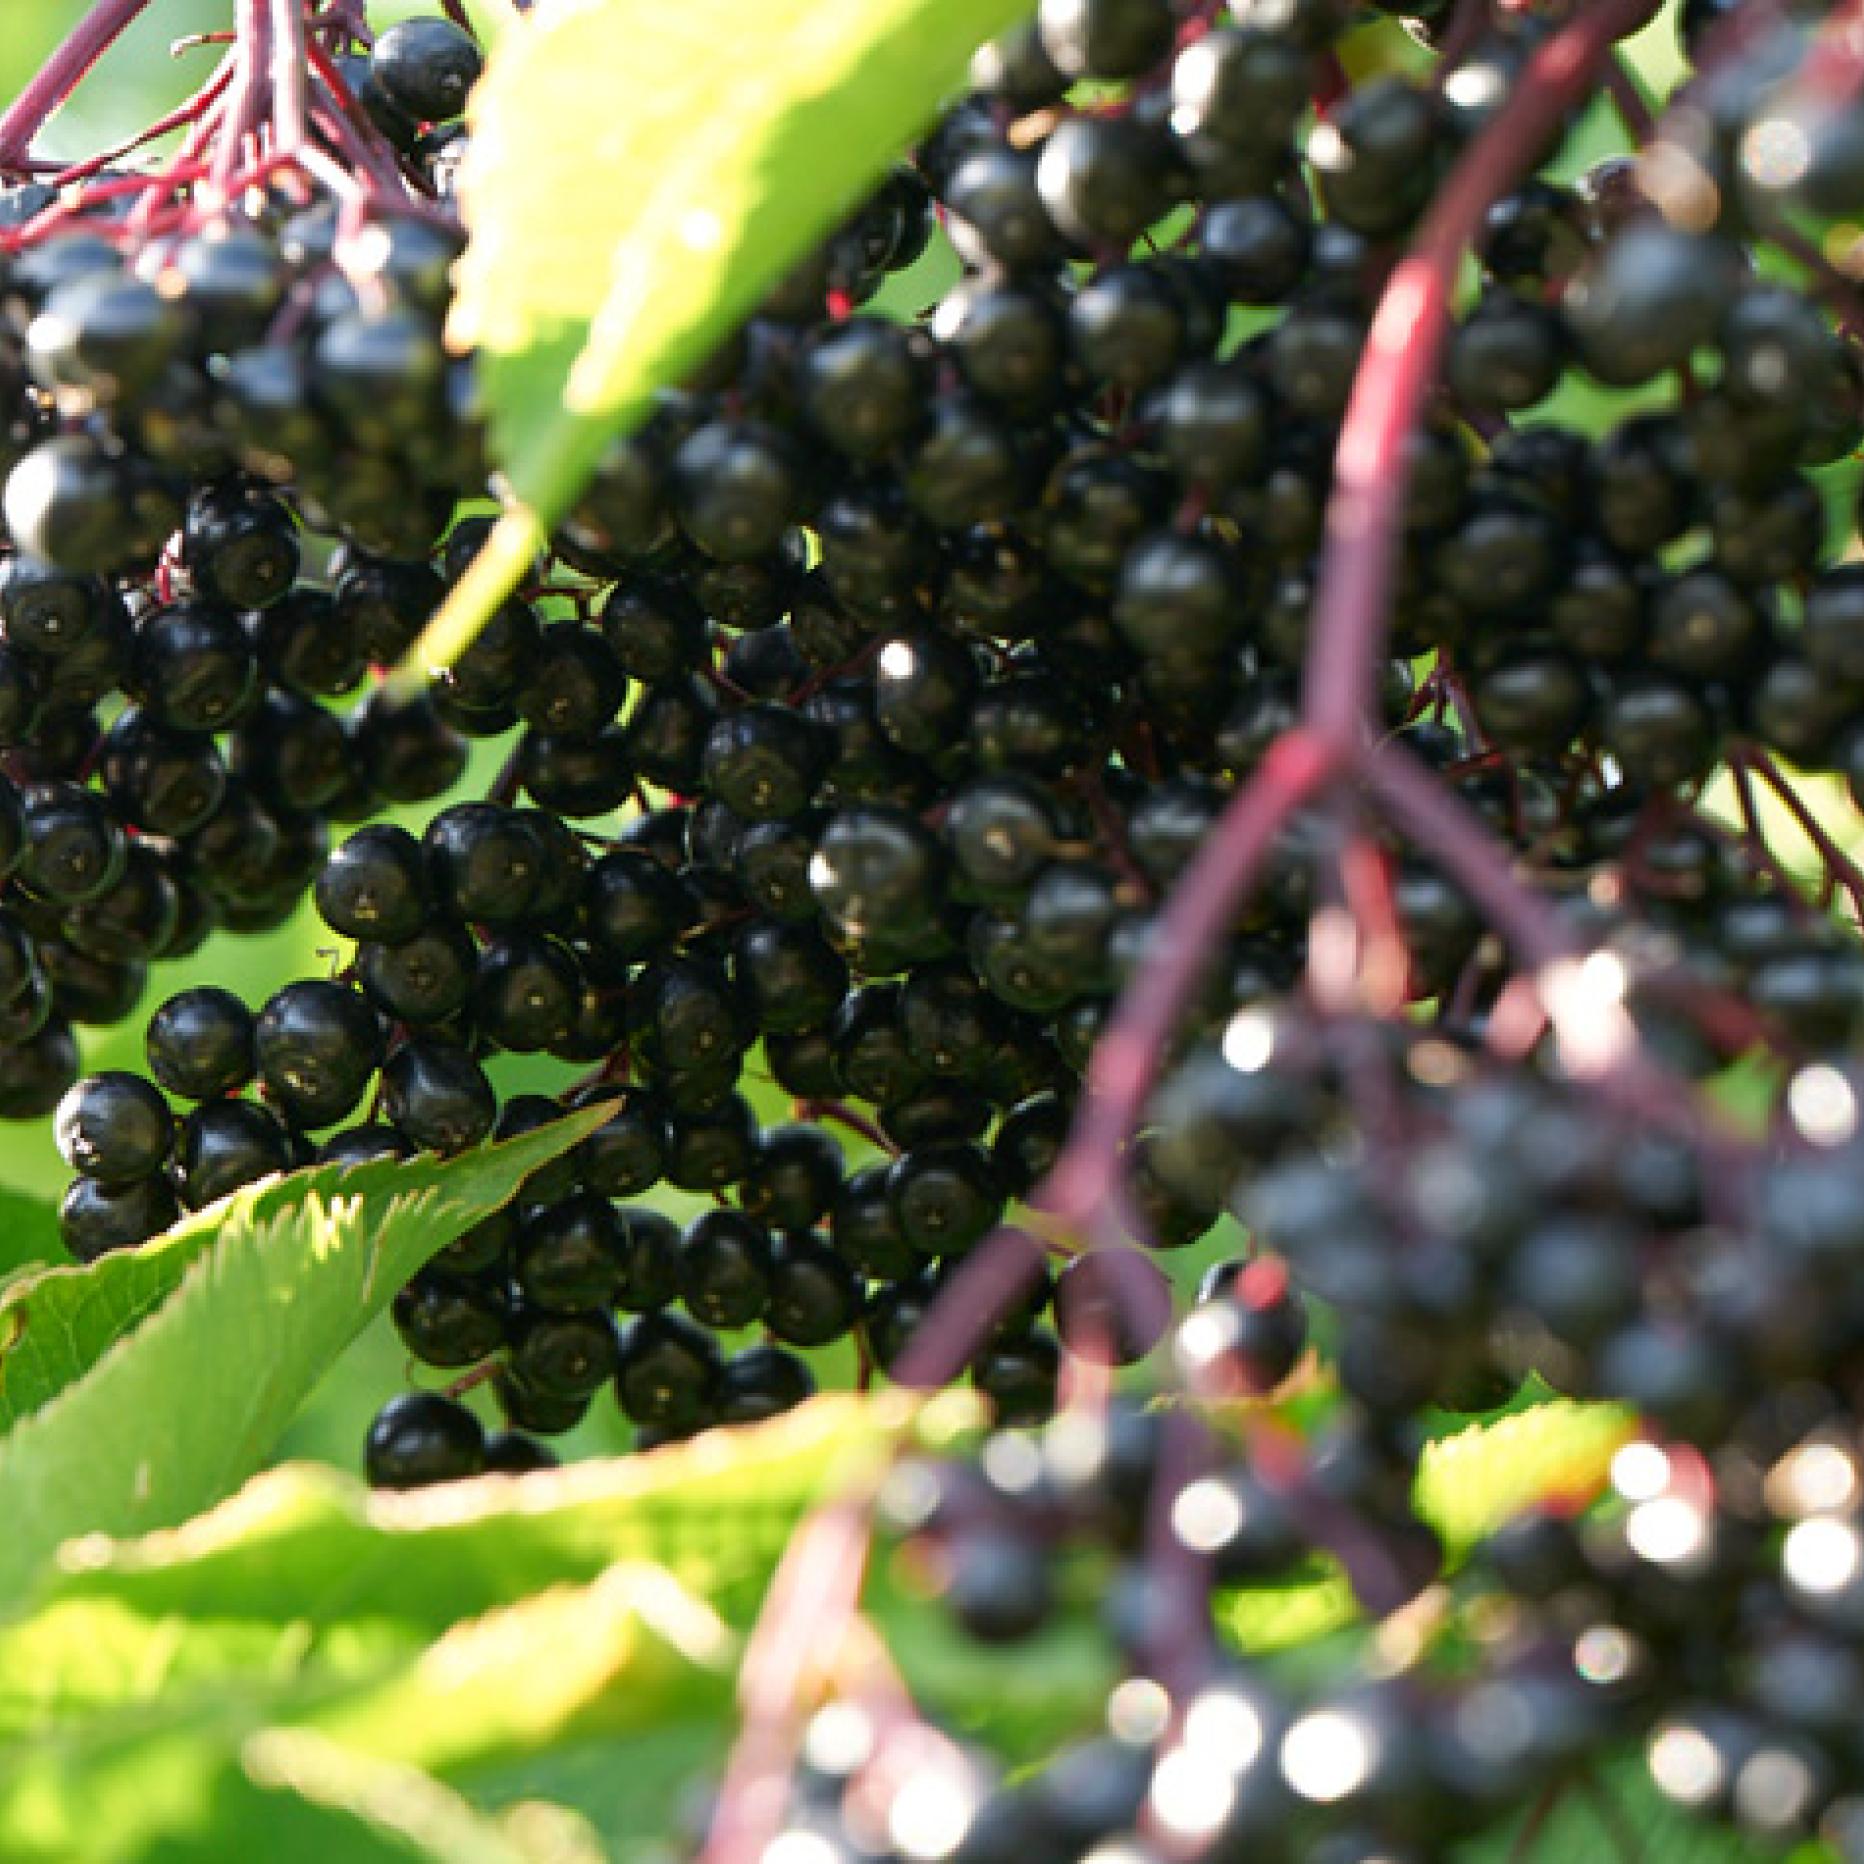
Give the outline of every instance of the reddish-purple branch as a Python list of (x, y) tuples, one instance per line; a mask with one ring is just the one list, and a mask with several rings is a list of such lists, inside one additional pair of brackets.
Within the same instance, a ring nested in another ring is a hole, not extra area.
[(213, 165), (215, 188), (223, 202), (232, 198), (232, 179), (242, 165), (246, 139), (257, 129), (265, 113), (264, 98), (269, 75), (270, 21), (265, 0), (236, 0), (235, 76), (226, 103)]
[[(1651, 0), (1602, 0), (1542, 46), (1510, 108), (1495, 118), (1456, 166), (1412, 253), (1387, 284), (1358, 374), (1339, 446), (1304, 694), (1308, 726), (1283, 738), (1228, 808), (1163, 907), (1148, 962), (1120, 1002), (1090, 1060), (1069, 1143), (1029, 1203), (1098, 1242), (1134, 1230), (1124, 1188), (1124, 1153), (1190, 994), (1290, 817), (1355, 763), (1385, 629), (1390, 579), (1401, 524), (1406, 446), (1435, 371), (1457, 266), (1489, 206), (1522, 173), (1617, 40), (1649, 16)], [(919, 1328), (908, 1364), (915, 1376), (963, 1365), (1021, 1285), (1009, 1233), (998, 1233), (942, 1294)], [(1567, 948), (1551, 917), (1515, 879), (1493, 844), (1452, 805), (1447, 822), (1432, 813), (1460, 880), (1535, 964)], [(1402, 796), (1411, 791), (1401, 768), (1392, 782)]]
[(290, 155), (302, 148), (308, 139), (308, 41), (303, 0), (269, 0), (271, 51), (269, 76), (272, 95), (272, 113), (279, 153)]
[(940, 1387), (957, 1377), (1000, 1320), (1036, 1283), (1044, 1268), (1044, 1250), (1023, 1230), (1008, 1228), (995, 1232), (967, 1258), (945, 1284), (934, 1307), (918, 1327), (890, 1373), (897, 1383), (911, 1386)]
[(1408, 480), (1407, 441), (1416, 427), (1445, 338), (1456, 271), (1491, 205), (1525, 173), (1616, 42), (1650, 17), (1653, 0), (1598, 0), (1544, 44), (1529, 63), (1518, 89), (1462, 156), (1436, 199), (1415, 245), (1390, 276), (1371, 327), (1338, 442), (1305, 676), (1304, 713), (1311, 729), (1342, 750), (1356, 741), (1367, 719), (1382, 646)]
[(1853, 912), (1864, 922), (1864, 870), (1843, 850), (1800, 795), (1769, 752), (1751, 743), (1731, 752), (1730, 762), (1753, 772), (1763, 780), (1787, 808), (1817, 852), (1833, 883), (1843, 888), (1852, 903)]
[(811, 1669), (828, 1663), (855, 1619), (871, 1541), (871, 1521), (861, 1499), (846, 1498), (827, 1504), (803, 1522), (790, 1539), (745, 1652), (738, 1686), (744, 1721), (721, 1786), (703, 1854), (704, 1864), (745, 1864), (762, 1857), (781, 1826), (793, 1740), (792, 1721), (800, 1688)]
[(101, 56), (150, 4), (150, 0), (98, 0), (0, 117), (0, 172), (20, 172), (31, 142), (47, 119), (70, 95)]
[(1442, 866), (1468, 894), (1491, 925), (1508, 940), (1523, 965), (1536, 970), (1571, 954), (1575, 943), (1542, 898), (1516, 877), (1503, 852), (1476, 814), (1411, 753), (1389, 740), (1362, 750), (1356, 766), (1373, 793), (1409, 838)]
[(1334, 778), (1339, 763), (1332, 749), (1299, 729), (1280, 739), (1249, 783), (1231, 803), (1164, 905), (1143, 968), (1120, 1002), (1089, 1060), (1071, 1141), (1030, 1203), (1102, 1238), (1128, 1228), (1121, 1185), (1123, 1148), (1137, 1121), (1185, 1005), (1290, 817)]

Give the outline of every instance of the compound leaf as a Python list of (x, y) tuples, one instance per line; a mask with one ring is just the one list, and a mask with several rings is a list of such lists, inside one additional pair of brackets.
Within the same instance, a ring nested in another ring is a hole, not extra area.
[(453, 1237), (509, 1200), (529, 1173), (563, 1152), (600, 1121), (600, 1109), (586, 1109), (533, 1133), (456, 1158), (319, 1168), (244, 1190), (118, 1263), (110, 1257), (83, 1270), (55, 1270), (9, 1287), (3, 1306), (15, 1326), (3, 1376), (13, 1427), (0, 1443), (0, 1511), (10, 1528), (0, 1540), (0, 1590), (12, 1592), (66, 1539), (82, 1532), (124, 1533), (177, 1522), (226, 1495), (258, 1468), (292, 1414), (331, 1363), (413, 1273)]
[[(257, 1476), (239, 1496), (184, 1526), (132, 1539), (72, 1542), (0, 1634), (0, 1855), (33, 1860), (78, 1855), (100, 1821), (125, 1859), (185, 1843), (188, 1855), (374, 1856), (451, 1855), (508, 1864), (544, 1821), (556, 1856), (580, 1857), (550, 1810), (513, 1801), (585, 1795), (612, 1837), (662, 1829), (678, 1789), (730, 1739), (731, 1618), (748, 1623), (795, 1521), (822, 1497), (874, 1479), (896, 1440), (924, 1411), (919, 1399), (832, 1394), (775, 1421), (653, 1453), (404, 1495), (371, 1494), (357, 1480), (321, 1466), (293, 1465)], [(343, 1819), (363, 1820), (352, 1850), (330, 1832)]]

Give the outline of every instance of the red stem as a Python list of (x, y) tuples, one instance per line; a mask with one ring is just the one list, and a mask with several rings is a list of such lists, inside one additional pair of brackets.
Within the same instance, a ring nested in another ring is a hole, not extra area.
[(1131, 1228), (1120, 1183), (1122, 1149), (1137, 1122), (1173, 1030), (1203, 971), (1291, 815), (1339, 774), (1337, 750), (1303, 729), (1279, 739), (1245, 788), (1233, 799), (1165, 904), (1152, 945), (1153, 955), (1122, 999), (1090, 1058), (1070, 1142), (1029, 1203), (1103, 1238)]
[(1616, 41), (1649, 18), (1652, 0), (1599, 0), (1546, 42), (1531, 60), (1509, 102), (1462, 155), (1435, 201), (1413, 248), (1392, 272), (1375, 315), (1338, 442), (1305, 676), (1304, 711), (1309, 727), (1340, 751), (1356, 741), (1368, 716), (1377, 666), (1385, 640), (1389, 596), (1409, 475), (1406, 443), (1419, 419), (1445, 337), (1458, 267), (1493, 202), (1517, 182), (1574, 105)]
[(1649, 142), (1656, 130), (1656, 119), (1635, 75), (1623, 59), (1613, 56), (1607, 60), (1602, 73), (1606, 93), (1624, 129), (1635, 147), (1642, 148)]
[(101, 56), (150, 4), (150, 0), (98, 0), (0, 117), (0, 171), (19, 172), (32, 140), (48, 118), (69, 96)]
[(243, 163), (244, 144), (265, 116), (264, 99), (269, 54), (270, 26), (265, 0), (236, 0), (235, 76), (225, 107), (213, 168), (214, 187), (223, 205), (232, 199), (231, 181)]
[(1754, 865), (1774, 881), (1784, 898), (1798, 905), (1804, 905), (1800, 884), (1788, 871), (1773, 850), (1767, 838), (1753, 782), (1753, 773), (1749, 766), (1737, 759), (1730, 762), (1730, 772), (1736, 792), (1744, 833), (1740, 839)]
[[(1549, 987), (1557, 967), (1576, 956), (1577, 942), (1543, 897), (1522, 881), (1502, 858), (1480, 817), (1439, 781), (1429, 768), (1391, 739), (1361, 752), (1357, 769), (1397, 823), (1471, 896), (1487, 920), (1509, 941), (1526, 980), (1531, 982), (1558, 1034), (1562, 1033), (1562, 1005)], [(1638, 1050), (1629, 1014), (1617, 1005), (1582, 1006), (1568, 1021), (1566, 1035), (1579, 1037), (1576, 1053), (1602, 1035), (1601, 1018), (1614, 1013), (1624, 1018), (1624, 1043), (1601, 1047), (1589, 1066), (1600, 1088), (1630, 1113), (1709, 1139), (1689, 1088), (1648, 1061)]]
[(1842, 0), (1823, 21), (1793, 84), (1801, 96), (1816, 100), (1830, 110), (1838, 110), (1850, 101), (1864, 77), (1864, 50), (1860, 46), (1860, 22), (1864, 12), (1862, 0)]
[(87, 179), (162, 136), (198, 121), (224, 94), (233, 77), (233, 60), (229, 57), (222, 60), (208, 80), (191, 98), (134, 136), (61, 170), (52, 178), (54, 185), (64, 189)]
[(800, 1103), (796, 1109), (801, 1119), (838, 1124), (878, 1150), (890, 1156), (897, 1156), (899, 1148), (877, 1125), (841, 1102), (816, 1100)]
[(293, 156), (308, 140), (307, 34), (303, 0), (269, 0), (271, 51), (269, 75), (278, 153)]
[(1801, 797), (1770, 754), (1756, 745), (1745, 745), (1730, 755), (1730, 762), (1745, 766), (1761, 777), (1786, 806), (1815, 848), (1831, 877), (1845, 890), (1859, 919), (1864, 922), (1864, 871), (1846, 854)]
[(1573, 954), (1574, 942), (1540, 896), (1517, 879), (1479, 816), (1448, 789), (1430, 769), (1393, 739), (1364, 749), (1357, 760), (1359, 772), (1399, 826), (1454, 877), (1527, 966), (1538, 969)]
[(1860, 294), (1854, 280), (1832, 263), (1818, 243), (1785, 220), (1770, 215), (1760, 223), (1766, 242), (1807, 270), (1809, 289), (1825, 303), (1845, 335), (1855, 340), (1864, 340), (1864, 294)]
[(805, 1521), (790, 1539), (745, 1652), (738, 1684), (744, 1724), (727, 1765), (701, 1864), (745, 1864), (764, 1857), (782, 1822), (798, 1692), (809, 1671), (829, 1658), (854, 1621), (872, 1534), (867, 1509), (858, 1497), (829, 1504)]
[(938, 1388), (957, 1377), (1005, 1313), (1035, 1285), (1044, 1267), (1044, 1250), (1024, 1231), (1006, 1227), (995, 1232), (969, 1254), (943, 1287), (935, 1304), (916, 1329), (890, 1374), (896, 1384)]

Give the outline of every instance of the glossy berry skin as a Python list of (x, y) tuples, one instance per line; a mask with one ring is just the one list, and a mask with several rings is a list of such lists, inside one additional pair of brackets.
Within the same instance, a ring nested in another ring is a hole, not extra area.
[(276, 992), (259, 1012), (254, 1033), (255, 1072), (262, 1088), (292, 1122), (310, 1128), (329, 1126), (346, 1116), (358, 1104), (384, 1053), (381, 1022), (361, 994), (334, 983), (305, 981)]
[(583, 884), (583, 918), (588, 935), (605, 959), (622, 966), (640, 963), (657, 956), (693, 922), (698, 904), (680, 878), (647, 854), (625, 848), (605, 855), (590, 867)]
[(720, 1424), (754, 1423), (788, 1411), (812, 1396), (817, 1386), (805, 1360), (776, 1346), (751, 1347), (731, 1357), (722, 1367), (711, 1404)]
[(944, 1257), (962, 1254), (989, 1232), (1001, 1215), (1004, 1198), (988, 1153), (976, 1145), (946, 1144), (927, 1146), (902, 1154), (887, 1174), (887, 1197), (901, 1233), (908, 1245), (928, 1256)]
[(381, 1067), (381, 1114), (412, 1147), (448, 1156), (462, 1152), (489, 1137), (497, 1115), (497, 1097), (482, 1068), (465, 1047), (439, 1039), (412, 1037), (398, 1044)]
[(364, 994), (389, 1018), (415, 1026), (440, 1024), (464, 1007), (472, 992), (478, 949), (465, 929), (445, 923), (430, 927), (395, 947), (366, 943), (357, 948), (357, 978)]
[(1175, 24), (1169, 0), (1044, 0), (1035, 17), (1040, 46), (1058, 72), (1070, 78), (1123, 79), (1139, 76), (1161, 60), (1171, 47)]
[(558, 1467), (560, 1459), (548, 1446), (521, 1431), (508, 1430), (495, 1433), (486, 1440), (485, 1468), (488, 1473), (519, 1475)]
[(1200, 1302), (1178, 1327), (1173, 1349), (1181, 1369), (1205, 1389), (1261, 1395), (1281, 1384), (1294, 1370), (1308, 1342), (1307, 1314), (1282, 1265), (1266, 1257), (1254, 1261), (1221, 1263), (1210, 1271), (1200, 1286)]
[(461, 1479), (481, 1473), (485, 1465), (485, 1435), (476, 1418), (464, 1406), (435, 1392), (412, 1392), (391, 1399), (372, 1421), (366, 1442), (365, 1463), (368, 1480), (374, 1487), (408, 1489)]
[(174, 1178), (180, 1196), (189, 1209), (198, 1209), (264, 1177), (288, 1171), (301, 1162), (291, 1132), (265, 1107), (250, 1101), (216, 1097), (193, 1109), (180, 1123), (175, 1146)]
[(36, 895), (62, 906), (72, 906), (99, 897), (122, 876), (127, 856), (124, 834), (93, 792), (63, 782), (34, 785), (22, 794), (23, 846), (18, 876)]
[(508, 1317), (506, 1304), (493, 1288), (446, 1276), (430, 1269), (418, 1274), (395, 1298), (391, 1311), (396, 1331), (410, 1352), (424, 1364), (445, 1368), (474, 1365), (499, 1349), (505, 1341)]
[(513, 1278), (524, 1300), (531, 1306), (556, 1312), (596, 1311), (618, 1303), (624, 1291), (629, 1266), (621, 1223), (608, 1199), (582, 1191), (534, 1210), (522, 1223), (515, 1246)]
[(459, 116), (483, 66), (483, 59), (473, 38), (454, 22), (434, 16), (401, 21), (380, 35), (371, 52), (368, 70), (383, 95), (393, 106), (417, 122), (443, 122)]
[(246, 496), (216, 488), (198, 495), (189, 505), (183, 529), (182, 560), (197, 588), (207, 597), (236, 609), (255, 610), (270, 606), (289, 592), (299, 566), (300, 553), (295, 526), (288, 510), (275, 499)]
[(1033, 1634), (1046, 1621), (1053, 1604), (1052, 1568), (1041, 1546), (1000, 1531), (985, 1530), (957, 1537), (950, 1551), (949, 1577), (941, 1602), (968, 1636), (987, 1644), (1013, 1644)]
[(787, 527), (800, 512), (802, 491), (799, 465), (783, 435), (755, 424), (719, 421), (700, 428), (681, 445), (672, 461), (671, 482), (675, 510), (690, 539), (709, 555), (728, 564), (756, 560), (777, 545)]
[(810, 804), (826, 750), (816, 729), (790, 709), (772, 705), (747, 707), (715, 725), (705, 741), (700, 772), (706, 790), (748, 821), (781, 820), (798, 814)]
[(407, 831), (390, 824), (369, 824), (349, 837), (324, 864), (313, 889), (317, 908), (327, 926), (346, 937), (392, 945), (403, 943), (422, 929), (427, 915), (426, 871), (420, 844)]
[(140, 1244), (169, 1227), (180, 1214), (173, 1192), (160, 1176), (150, 1176), (119, 1187), (109, 1187), (89, 1178), (77, 1178), (66, 1191), (59, 1210), (60, 1234), (69, 1252), (81, 1262), (89, 1262), (106, 1253)]
[(734, 1212), (719, 1209), (699, 1216), (687, 1229), (681, 1240), (678, 1272), (682, 1300), (695, 1319), (711, 1328), (728, 1329), (750, 1324), (765, 1312), (771, 1295), (771, 1238), (761, 1226)]
[(719, 1351), (710, 1333), (680, 1316), (654, 1314), (633, 1321), (623, 1335), (615, 1387), (621, 1410), (638, 1425), (679, 1431), (696, 1427), (705, 1417), (717, 1394), (721, 1370)]
[(766, 1322), (775, 1338), (802, 1349), (824, 1345), (849, 1333), (859, 1316), (863, 1291), (860, 1278), (836, 1250), (809, 1234), (794, 1233), (778, 1237), (772, 1249)]
[(61, 1102), (54, 1118), (55, 1134), (61, 1157), (82, 1176), (106, 1187), (123, 1187), (154, 1175), (167, 1159), (174, 1132), (172, 1116), (160, 1093), (140, 1077), (119, 1070), (87, 1077), (71, 1089)]
[(78, 574), (111, 573), (126, 566), (135, 553), (129, 543), (129, 484), (123, 460), (91, 437), (75, 434), (44, 441), (14, 465), (5, 482), (3, 504), (6, 527), (18, 544), (46, 561)]
[(510, 1366), (513, 1377), (526, 1387), (548, 1398), (586, 1399), (617, 1371), (617, 1342), (614, 1324), (604, 1312), (557, 1314), (525, 1310), (514, 1319)]
[(462, 803), (442, 811), (430, 822), (423, 841), (434, 899), (465, 920), (503, 926), (527, 918), (548, 857), (535, 831), (517, 812), (489, 803)]
[(773, 1230), (795, 1231), (809, 1229), (826, 1215), (843, 1180), (843, 1160), (840, 1145), (820, 1127), (798, 1124), (767, 1129), (759, 1137), (756, 1163), (740, 1188), (740, 1198), (745, 1211)]
[(480, 1030), (500, 1048), (527, 1054), (549, 1049), (570, 1034), (583, 980), (572, 953), (559, 941), (525, 931), (511, 931), (488, 942), (479, 953), (472, 993), (473, 1014)]
[(910, 436), (920, 419), (926, 372), (909, 336), (896, 325), (877, 319), (857, 317), (823, 331), (807, 352), (800, 369), (799, 399), (810, 424), (832, 447), (854, 459), (880, 459)]
[(133, 688), (145, 711), (159, 723), (189, 732), (218, 732), (240, 721), (250, 710), (258, 691), (256, 658), (249, 638), (232, 609), (215, 602), (200, 601), (170, 606), (145, 619), (138, 627), (131, 671)]
[(1003, 1426), (1028, 1426), (1046, 1422), (1055, 1412), (1059, 1386), (1060, 1348), (1053, 1334), (1037, 1331), (991, 1342), (973, 1360), (969, 1371), (974, 1388), (991, 1404), (994, 1421)]

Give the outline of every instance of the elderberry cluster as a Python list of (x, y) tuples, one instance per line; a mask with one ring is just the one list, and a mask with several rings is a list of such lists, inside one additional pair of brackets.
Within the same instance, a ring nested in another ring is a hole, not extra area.
[[(369, 675), (402, 656), (444, 588), (426, 561), (461, 498), (483, 488), (472, 423), (455, 410), (467, 383), (439, 340), (459, 231), (436, 213), (398, 215), (346, 232), (332, 202), (276, 196), (259, 211), (157, 236), (109, 168), (62, 191), (35, 181), (0, 193), (0, 392), (6, 548), (0, 574), (0, 1115), (23, 1120), (48, 1113), (78, 1071), (74, 1027), (111, 1025), (133, 1014), (153, 963), (195, 953), (211, 931), (259, 932), (289, 917), (324, 861), (332, 826), (440, 795), (460, 778), (467, 748), (426, 697), (397, 699)], [(159, 1109), (132, 1088), (118, 1092), (139, 1136), (96, 1176), (71, 1240), (85, 1252), (162, 1228), (174, 1204), (153, 1178)], [(397, 95), (424, 119), (456, 116), (463, 92), (437, 79), (477, 48), (446, 21), (418, 21), (385, 35), (356, 71), (366, 97)], [(175, 1065), (214, 1078), (178, 1091), (215, 1095), (246, 1077), (223, 1047)], [(406, 160), (437, 187), (451, 130), (411, 132)], [(288, 1160), (281, 1127), (267, 1169)]]
[[(903, 1464), (883, 1499), (894, 1583), (932, 1597), (966, 1637), (1040, 1664), (1062, 1646), (1041, 1640), (1094, 1607), (1123, 1671), (1068, 1744), (1033, 1767), (906, 1710), (885, 1688), (849, 1692), (819, 1711), (803, 1732), (781, 1826), (762, 1854), (774, 1860), (854, 1857), (912, 1864), (1147, 1864), (1170, 1859), (1400, 1864), (1469, 1854), (1464, 1844), (1528, 1812), (1505, 1841), (1529, 1848), (1562, 1796), (1591, 1796), (1579, 1844), (1616, 1829), (1606, 1761), (1637, 1751), (1657, 1789), (1681, 1811), (1728, 1821), (1765, 1857), (1814, 1827), (1846, 1858), (1864, 1831), (1864, 1793), (1848, 1734), (1858, 1680), (1859, 1462), (1855, 1446), (1815, 1431), (1772, 1460), (1742, 1465), (1745, 1493), (1710, 1500), (1716, 1477), (1692, 1451), (1639, 1442), (1618, 1454), (1610, 1499), (1585, 1522), (1558, 1506), (1530, 1510), (1501, 1527), (1453, 1583), (1417, 1600), (1398, 1649), (1330, 1675), (1277, 1654), (1273, 1617), (1255, 1614), (1240, 1657), (1215, 1638), (1242, 1586), (1314, 1608), (1316, 1523), (1360, 1573), (1378, 1556), (1353, 1531), (1389, 1463), (1354, 1424), (1331, 1426), (1302, 1479), (1267, 1473), (1244, 1436), (1203, 1440), (1198, 1468), (1175, 1473), (1162, 1415), (1118, 1399), (1100, 1413), (1069, 1413), (1040, 1432), (996, 1431), (966, 1460)], [(1169, 1583), (1157, 1577), (1159, 1535), (1175, 1550)]]
[[(1629, 72), (1614, 87), (1635, 152), (1581, 167), (1552, 135), (1491, 190), (1423, 418), (1376, 442), (1378, 370), (1430, 316), (1429, 232), (1585, 9), (1407, 7), (1407, 51), (1351, 82), (1348, 33), (1391, 31), (1350, 0), (1042, 0), (920, 146), (643, 425), (614, 441), (546, 551), (471, 646), (412, 697), (386, 680), (488, 532), (473, 362), (443, 347), (471, 37), (436, 18), (338, 48), (320, 122), (369, 135), (401, 191), (338, 207), (297, 172), (261, 175), (212, 220), (149, 201), (117, 166), (0, 195), (0, 402), (7, 454), (0, 614), (0, 1115), (58, 1114), (69, 1247), (88, 1259), (296, 1164), (452, 1153), (601, 1104), (605, 1123), (416, 1275), (392, 1310), (411, 1356), (457, 1382), (392, 1398), (369, 1432), (370, 1478), (401, 1487), (552, 1461), (544, 1442), (611, 1401), (645, 1448), (794, 1406), (837, 1348), (869, 1381), (945, 1337), (994, 1419), (980, 1462), (907, 1477), (903, 1559), (974, 1637), (1013, 1643), (1094, 1592), (1126, 1668), (1106, 1737), (1019, 1781), (934, 1732), (831, 1719), (809, 1739), (786, 1859), (1421, 1858), (1639, 1743), (1662, 1790), (1770, 1841), (1860, 1825), (1859, 1429), (1864, 875), (1804, 786), (1864, 798), (1864, 579), (1844, 461), (1864, 443), (1855, 223), (1864, 217), (1864, 111), (1812, 4), (1680, 7), (1681, 79), (1653, 120)], [(1592, 1516), (1532, 1510), (1465, 1561), (1416, 1506), (1420, 1456), (1443, 1420), (1500, 1406), (1526, 1381), (1628, 1407), (1613, 1496)], [(1387, 821), (1344, 784), (1280, 822), (1255, 887), (1184, 951), (1173, 904), (1212, 897), (1205, 862), (1292, 747), (1320, 755), (1314, 696), (1368, 672), (1380, 732), (1436, 801)], [(1228, 1589), (1306, 1582), (1334, 1567), (1376, 1616), (1436, 1609), (1456, 1633), (1340, 1693), (1213, 1652)], [(127, 1018), (155, 962), (280, 922), (309, 892), (340, 951), (257, 1006), (196, 986), (154, 1009), (142, 1074), (77, 1075), (75, 1027)], [(1352, 670), (1314, 651), (1340, 555), (1395, 566), (1389, 613)], [(1095, 1213), (1052, 1197), (1079, 1114), (1145, 1081)], [(1177, 1315), (1157, 1259), (1228, 1224), (1248, 1233)], [(959, 276), (910, 318), (874, 302), (938, 241)], [(1306, 1368), (1331, 1408), (1305, 1443), (1254, 1425)], [(1107, 1028), (1163, 976), (1187, 982), (1166, 1046)], [(1151, 1356), (1172, 1406), (1093, 1405), (1110, 1367)], [(1391, 536), (1329, 505), (1380, 470), (1404, 483)], [(1707, 1091), (1736, 1079), (1764, 1106), (1758, 1139), (1718, 1126)], [(1016, 1287), (989, 1306), (966, 1277), (1015, 1248)], [(562, 1064), (554, 1092), (509, 1090), (508, 1056)], [(1776, 845), (1784, 813), (1817, 857), (1809, 884)], [(497, 745), (496, 773), (462, 794), (474, 744)]]

